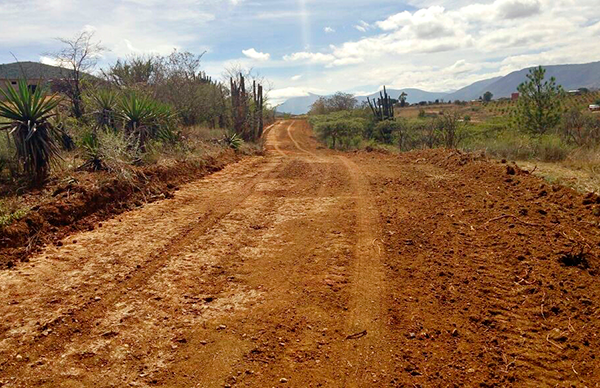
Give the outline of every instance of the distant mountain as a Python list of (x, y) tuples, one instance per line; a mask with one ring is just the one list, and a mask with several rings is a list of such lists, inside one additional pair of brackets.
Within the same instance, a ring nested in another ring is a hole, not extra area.
[[(412, 104), (422, 101), (433, 101), (440, 99), (447, 101), (461, 100), (466, 101), (477, 99), (487, 91), (493, 92), (494, 98), (510, 97), (512, 93), (516, 92), (519, 85), (526, 80), (526, 76), (531, 68), (527, 68), (522, 70), (513, 72), (505, 76), (481, 80), (454, 92), (429, 92), (414, 88), (402, 89), (388, 89), (388, 93), (393, 98), (398, 98), (403, 91), (408, 94), (407, 101)], [(546, 70), (546, 78), (555, 77), (558, 84), (562, 85), (565, 90), (569, 90), (581, 88), (600, 89), (600, 61), (586, 64), (544, 66)], [(303, 114), (308, 112), (311, 106), (320, 96), (312, 94), (307, 97), (292, 98), (276, 108), (278, 112), (297, 114)], [(366, 102), (367, 96), (356, 96), (359, 103)], [(377, 97), (380, 93), (375, 93), (367, 97)]]
[(451, 93), (446, 96), (445, 100), (454, 101), (456, 100), (467, 101), (479, 98), (481, 96), (487, 91), (488, 91), (490, 86), (496, 82), (502, 79), (502, 77), (496, 77), (476, 82), (455, 92)]
[(322, 96), (310, 93), (308, 96), (297, 97), (291, 98), (286, 101), (277, 107), (276, 111), (280, 113), (288, 113), (296, 115), (304, 114), (308, 112), (313, 104)]
[[(544, 66), (546, 70), (546, 78), (555, 77), (559, 85), (562, 85), (565, 90), (571, 90), (585, 87), (591, 89), (600, 88), (600, 62), (587, 63), (589, 64), (563, 65)], [(510, 97), (511, 93), (516, 92), (519, 85), (526, 80), (526, 76), (531, 68), (527, 68), (519, 71), (516, 71), (498, 80), (479, 91), (479, 95), (488, 90), (494, 94), (494, 98)], [(474, 96), (470, 99), (477, 98)]]
[(38, 80), (40, 79), (47, 80), (64, 78), (70, 71), (70, 70), (37, 62), (15, 62), (17, 63), (0, 64), (0, 80), (5, 79), (14, 80), (22, 78), (26, 78), (32, 80)]

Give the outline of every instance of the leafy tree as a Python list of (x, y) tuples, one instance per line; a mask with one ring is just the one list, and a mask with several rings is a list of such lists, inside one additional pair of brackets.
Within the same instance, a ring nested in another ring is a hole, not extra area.
[(351, 94), (339, 92), (329, 97), (321, 97), (313, 104), (309, 113), (313, 115), (320, 115), (335, 112), (345, 111), (349, 111), (357, 108), (358, 103), (356, 98)]
[(487, 91), (483, 96), (483, 101), (488, 102), (490, 102), (491, 101), (493, 97), (493, 93), (492, 93), (489, 91)]
[(404, 92), (402, 92), (399, 98), (400, 102), (400, 107), (405, 107), (407, 104), (407, 98), (408, 94)]
[(516, 124), (530, 132), (540, 135), (556, 127), (559, 123), (561, 119), (561, 105), (564, 95), (564, 91), (561, 86), (556, 84), (556, 80), (553, 76), (550, 80), (545, 80), (545, 76), (546, 70), (541, 66), (530, 70), (527, 76), (528, 81), (521, 84), (518, 88), (520, 95), (517, 106), (516, 113)]

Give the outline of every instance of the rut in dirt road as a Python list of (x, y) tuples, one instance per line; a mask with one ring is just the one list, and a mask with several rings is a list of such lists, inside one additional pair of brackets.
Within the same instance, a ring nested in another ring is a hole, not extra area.
[[(375, 252), (369, 222), (377, 214), (363, 215), (364, 191), (369, 189), (353, 164), (336, 156), (316, 155), (316, 144), (304, 122), (284, 122), (274, 127), (268, 137), (268, 146), (277, 151), (269, 157), (249, 159), (182, 189), (173, 200), (150, 205), (104, 224), (101, 229), (68, 238), (61, 248), (51, 247), (16, 272), (2, 273), (2, 299), (10, 302), (3, 312), (12, 325), (4, 330), (0, 350), (3, 354), (2, 381), (12, 385), (67, 385), (78, 382), (84, 385), (157, 384), (177, 386), (221, 386), (231, 379), (243, 385), (244, 379), (236, 375), (237, 369), (258, 370), (255, 359), (271, 364), (281, 376), (273, 377), (258, 372), (244, 375), (250, 386), (291, 375), (295, 363), (288, 358), (290, 353), (322, 354), (312, 359), (312, 368), (327, 382), (345, 377), (350, 368), (356, 376), (364, 375), (360, 362), (373, 359), (372, 350), (362, 347), (355, 363), (339, 365), (335, 352), (346, 352), (346, 345), (333, 338), (349, 336), (359, 328), (367, 331), (369, 340), (379, 334), (380, 319), (370, 316), (364, 302), (379, 304), (377, 293), (364, 292), (360, 270), (381, 274), (381, 259)], [(347, 292), (346, 284), (356, 279), (357, 289)], [(351, 257), (360, 254), (362, 263), (355, 265)], [(323, 352), (321, 342), (332, 349)], [(288, 329), (300, 324), (303, 330)]]
[[(112, 386), (235, 387), (511, 386), (598, 386), (600, 366), (598, 348), (600, 284), (598, 280), (599, 230), (591, 209), (596, 197), (586, 199), (565, 188), (552, 188), (524, 173), (507, 176), (505, 166), (451, 151), (424, 151), (403, 155), (334, 152), (318, 144), (305, 120), (279, 121), (266, 135), (267, 156), (248, 158), (206, 178), (184, 186), (171, 198), (122, 215), (88, 232), (72, 235), (59, 246), (50, 246), (26, 264), (0, 274), (0, 387), (108, 387)], [(577, 247), (585, 247), (586, 266), (565, 266), (560, 259)]]

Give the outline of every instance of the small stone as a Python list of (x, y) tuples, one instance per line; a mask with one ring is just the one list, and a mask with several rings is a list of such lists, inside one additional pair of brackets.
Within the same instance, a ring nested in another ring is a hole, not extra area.
[(217, 328), (217, 330), (224, 330), (228, 327), (225, 325), (219, 325)]
[(207, 343), (207, 341), (203, 340), (201, 341), (200, 342), (201, 345), (206, 345)]
[(17, 355), (16, 358), (17, 361), (20, 361), (24, 358), (20, 355)]
[(413, 332), (409, 333), (409, 335), (410, 338), (415, 338), (416, 336), (417, 335)]
[(459, 334), (457, 329), (453, 329), (452, 334), (452, 336), (457, 337)]
[(286, 383), (289, 381), (285, 378), (281, 378), (280, 381), (280, 383)]
[(97, 296), (93, 299), (96, 301), (100, 301), (101, 299), (101, 297)]

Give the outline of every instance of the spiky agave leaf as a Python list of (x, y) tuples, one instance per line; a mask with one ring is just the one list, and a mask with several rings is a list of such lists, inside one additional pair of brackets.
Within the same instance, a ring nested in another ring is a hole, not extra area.
[(97, 124), (101, 127), (110, 128), (114, 129), (115, 125), (116, 112), (118, 104), (118, 94), (114, 90), (108, 89), (99, 89), (92, 94), (90, 99), (95, 109), (94, 114)]
[(17, 155), (23, 166), (25, 171), (35, 178), (38, 182), (47, 176), (52, 161), (59, 156), (58, 149), (52, 136), (53, 128), (49, 120), (55, 114), (54, 110), (61, 101), (55, 96), (48, 96), (40, 87), (32, 91), (25, 80), (19, 80), (17, 90), (11, 85), (7, 85), (7, 91), (0, 89), (6, 101), (0, 101), (0, 116), (10, 121), (0, 127), (0, 129), (10, 129), (17, 151)]
[(237, 150), (244, 144), (244, 140), (236, 133), (235, 132), (231, 132), (226, 136), (224, 140), (225, 144), (231, 148), (235, 150)]
[(142, 151), (145, 147), (145, 144), (149, 138), (166, 137), (171, 141), (175, 140), (176, 136), (172, 128), (174, 124), (176, 115), (170, 106), (156, 101), (148, 97), (134, 93), (129, 93), (121, 98), (119, 102), (119, 117), (123, 121), (127, 134), (131, 134), (137, 137)]

